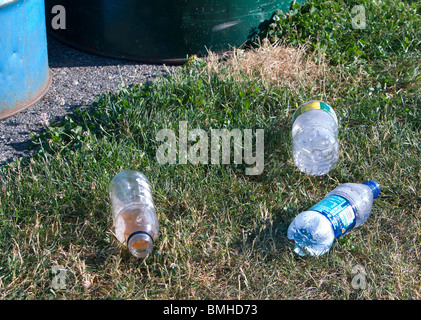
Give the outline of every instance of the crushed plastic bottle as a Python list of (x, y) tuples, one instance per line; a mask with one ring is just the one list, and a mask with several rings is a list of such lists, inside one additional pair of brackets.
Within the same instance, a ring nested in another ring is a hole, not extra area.
[(377, 198), (380, 192), (380, 186), (376, 181), (370, 180), (362, 184), (354, 183), (346, 183), (339, 186), (328, 194), (324, 199), (308, 210), (301, 213), (293, 220), (288, 229), (287, 234), (288, 239), (295, 241), (295, 245), (294, 252), (301, 256), (319, 256), (329, 251), (335, 239), (345, 235), (354, 229), (358, 227), (367, 220), (371, 212), (373, 200)]
[(114, 221), (115, 234), (117, 238), (122, 244), (127, 246), (132, 255), (138, 258), (145, 258), (153, 251), (153, 245), (157, 238), (159, 231), (159, 222), (157, 217), (148, 179), (140, 172), (133, 170), (127, 170), (119, 173), (110, 181), (109, 190)]
[(295, 164), (301, 172), (311, 175), (321, 176), (329, 173), (334, 166), (338, 162), (339, 156), (338, 127), (338, 120), (335, 111), (327, 104), (321, 101), (310, 101), (301, 105), (294, 113), (292, 123), (292, 143), (293, 159)]

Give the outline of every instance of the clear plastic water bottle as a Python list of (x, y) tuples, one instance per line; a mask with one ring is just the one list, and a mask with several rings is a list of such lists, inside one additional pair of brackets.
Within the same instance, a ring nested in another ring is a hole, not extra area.
[(152, 252), (154, 242), (157, 238), (159, 230), (159, 222), (157, 217), (148, 179), (142, 173), (132, 170), (127, 170), (119, 173), (110, 181), (109, 190), (114, 221), (115, 233), (117, 238), (122, 244), (127, 246), (132, 255), (139, 258), (146, 258)]
[(377, 198), (380, 192), (380, 186), (376, 181), (370, 180), (362, 184), (354, 183), (347, 183), (339, 186), (327, 195), (324, 199), (308, 210), (301, 213), (293, 220), (288, 229), (287, 234), (288, 239), (295, 241), (295, 247), (294, 251), (301, 256), (319, 256), (329, 251), (335, 239), (345, 235), (353, 229), (358, 227), (367, 220), (371, 212), (373, 200)]
[(300, 106), (294, 113), (292, 127), (293, 159), (296, 166), (303, 172), (309, 175), (324, 175), (330, 172), (339, 159), (338, 126), (338, 119), (332, 107), (321, 101), (309, 101)]

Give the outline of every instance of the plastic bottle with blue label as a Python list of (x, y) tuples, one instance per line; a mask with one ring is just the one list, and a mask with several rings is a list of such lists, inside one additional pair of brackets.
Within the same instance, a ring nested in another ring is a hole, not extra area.
[(309, 175), (321, 176), (329, 173), (334, 166), (338, 162), (339, 156), (338, 127), (338, 120), (335, 112), (331, 106), (324, 102), (320, 101), (308, 101), (300, 106), (294, 113), (292, 121), (292, 150), (294, 163), (300, 171)]
[(362, 184), (354, 183), (346, 183), (339, 186), (331, 192), (322, 200), (308, 210), (301, 213), (293, 220), (288, 229), (287, 234), (288, 238), (295, 241), (295, 245), (294, 252), (301, 256), (319, 256), (329, 251), (335, 240), (336, 239), (347, 234), (352, 230), (358, 227), (367, 220), (371, 212), (373, 200), (377, 198), (380, 192), (380, 186), (376, 181), (370, 180)]

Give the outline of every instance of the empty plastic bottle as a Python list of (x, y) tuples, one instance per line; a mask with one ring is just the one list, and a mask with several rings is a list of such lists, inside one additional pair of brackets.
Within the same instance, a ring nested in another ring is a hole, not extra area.
[(293, 116), (292, 133), (292, 143), (293, 159), (296, 166), (303, 172), (309, 175), (316, 175), (318, 176), (328, 174), (337, 162), (339, 158), (338, 127), (338, 119), (332, 107), (321, 101), (309, 101), (300, 106), (295, 112)]
[(159, 222), (157, 217), (148, 179), (140, 172), (132, 170), (128, 170), (118, 173), (111, 181), (109, 187), (109, 192), (113, 214), (115, 231), (116, 237), (122, 244), (127, 245), (128, 249), (135, 257), (142, 258), (146, 258), (153, 249), (153, 245), (158, 235), (159, 229)]
[(339, 186), (327, 195), (324, 199), (308, 210), (301, 213), (293, 220), (288, 229), (287, 234), (288, 239), (295, 241), (295, 247), (294, 251), (301, 256), (319, 256), (329, 251), (335, 239), (345, 235), (353, 229), (358, 227), (367, 220), (371, 212), (373, 200), (377, 198), (380, 192), (380, 186), (377, 182), (370, 180), (362, 184), (354, 183), (347, 183)]

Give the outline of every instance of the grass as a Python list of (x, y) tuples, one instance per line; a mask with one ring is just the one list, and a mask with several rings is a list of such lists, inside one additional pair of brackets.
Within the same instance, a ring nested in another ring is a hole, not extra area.
[[(238, 50), (221, 62), (212, 55), (207, 60), (193, 59), (167, 77), (160, 77), (152, 83), (124, 87), (116, 94), (102, 94), (91, 110), (82, 109), (60, 123), (50, 124), (44, 133), (33, 137), (34, 155), (30, 158), (20, 158), (0, 168), (0, 299), (388, 299), (420, 299), (421, 190), (420, 27), (420, 2), (363, 1), (368, 19), (367, 30), (353, 30), (348, 21), (353, 2), (312, 0), (303, 8), (296, 6), (288, 19), (273, 21), (268, 39), (255, 49)], [(313, 205), (340, 183), (364, 181), (375, 178), (382, 186), (380, 197), (375, 201), (371, 216), (365, 224), (334, 244), (329, 253), (317, 258), (301, 258), (294, 254), (286, 233), (289, 224), (297, 214)], [(164, 128), (178, 129), (179, 121), (188, 121), (188, 129), (265, 129), (265, 166), (262, 174), (253, 177), (245, 174), (246, 165), (167, 165), (156, 163), (156, 152), (161, 142), (156, 141), (157, 132)], [(107, 187), (112, 176), (126, 168), (141, 170), (150, 179), (161, 227), (153, 254), (146, 260), (136, 260), (114, 238)], [(340, 121), (340, 161), (326, 177), (309, 177), (299, 172), (292, 162), (290, 129), (292, 115), (297, 105), (312, 99), (323, 99), (334, 107)], [(366, 288), (353, 289), (353, 267), (362, 265), (366, 273)], [(65, 289), (53, 289), (54, 266), (65, 268)], [(323, 31), (309, 38), (305, 30), (323, 30), (324, 22), (337, 26), (331, 39)], [(346, 53), (354, 40), (362, 54)]]

